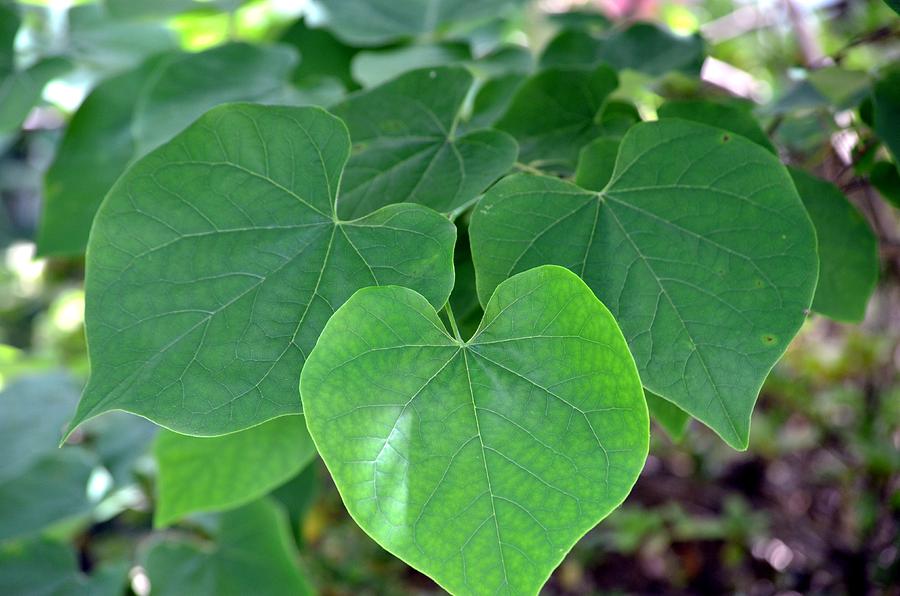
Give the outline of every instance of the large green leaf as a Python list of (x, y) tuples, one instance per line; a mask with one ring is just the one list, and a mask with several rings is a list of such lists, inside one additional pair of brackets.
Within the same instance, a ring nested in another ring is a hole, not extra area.
[(836, 186), (792, 167), (790, 172), (798, 192), (816, 229), (819, 259), (819, 276), (812, 307), (816, 311), (831, 318), (843, 321), (856, 322), (861, 321), (865, 315), (867, 305), (878, 279), (879, 267), (877, 240), (864, 216), (853, 206)]
[(244, 596), (248, 594), (264, 594), (274, 596), (304, 596), (313, 592), (297, 565), (297, 557), (284, 511), (267, 498), (219, 515), (212, 533), (212, 541), (195, 537), (171, 535), (157, 537), (140, 556), (142, 563), (146, 570), (155, 596)]
[(645, 387), (671, 401), (712, 428), (734, 447), (747, 447), (751, 412), (763, 381), (803, 322), (817, 282), (816, 235), (787, 171), (770, 152), (743, 138), (708, 126), (676, 119), (635, 125), (623, 139), (612, 178), (602, 191), (590, 192), (558, 179), (520, 175), (505, 179), (487, 193), (472, 216), (470, 236), (480, 299), (484, 304), (498, 284), (512, 274), (545, 263), (561, 264), (580, 274), (615, 315), (634, 353)]
[(387, 204), (406, 202), (423, 204), (442, 212), (450, 212), (471, 202), (490, 184), (509, 170), (516, 158), (516, 143), (507, 134), (492, 130), (478, 130), (457, 136), (456, 127), (464, 101), (473, 83), (473, 76), (464, 67), (447, 67), (412, 71), (381, 86), (355, 94), (333, 108), (331, 112), (345, 120), (355, 147), (342, 179), (343, 194), (337, 211), (341, 218), (359, 217)]
[(264, 47), (241, 44), (229, 44), (205, 52), (194, 54), (170, 54), (154, 58), (135, 70), (103, 82), (90, 94), (72, 119), (46, 177), (46, 196), (38, 237), (38, 252), (45, 255), (71, 255), (83, 252), (94, 215), (104, 196), (129, 163), (168, 139), (207, 110), (223, 102), (277, 99), (296, 62), (296, 53), (287, 47)]
[(309, 436), (303, 416), (283, 416), (246, 430), (217, 437), (191, 437), (167, 431), (160, 432), (154, 451), (158, 464), (158, 497), (154, 520), (156, 526), (165, 526), (189, 513), (201, 511), (218, 511), (238, 506), (260, 497), (297, 474), (311, 461), (315, 454), (315, 449)]
[(877, 133), (892, 152), (896, 161), (900, 161), (900, 66), (889, 71), (879, 80), (875, 84), (873, 90), (874, 126)]
[(597, 116), (610, 93), (615, 90), (618, 80), (614, 71), (604, 65), (592, 70), (555, 68), (542, 71), (528, 79), (517, 91), (506, 112), (496, 125), (498, 129), (508, 132), (518, 141), (520, 148), (519, 160), (551, 170), (570, 171), (575, 168), (580, 148), (602, 134), (602, 127), (597, 121)]
[(86, 328), (92, 372), (72, 426), (110, 409), (128, 410), (183, 434), (214, 435), (242, 430), (284, 414), (300, 414), (301, 406), (296, 392), (299, 370), (328, 318), (357, 288), (383, 284), (410, 285), (438, 306), (446, 302), (453, 284), (452, 257), (456, 229), (447, 219), (420, 205), (394, 205), (357, 220), (344, 221), (334, 215), (342, 172), (350, 150), (349, 136), (341, 121), (320, 109), (231, 104), (210, 111), (169, 142), (134, 164), (111, 190), (98, 213), (88, 249), (86, 280)]
[(776, 153), (775, 149), (755, 118), (750, 111), (732, 104), (705, 100), (671, 100), (664, 103), (658, 110), (658, 117), (663, 118), (678, 118), (698, 122), (733, 132), (743, 136), (765, 148), (771, 152)]
[(448, 25), (458, 26), (501, 16), (513, 6), (524, 3), (522, 0), (317, 0), (317, 4), (324, 10), (326, 23), (340, 38), (354, 45), (380, 45), (400, 39), (432, 33)]
[(576, 541), (624, 500), (638, 476), (647, 455), (649, 432), (648, 414), (633, 359), (611, 314), (575, 275), (559, 267), (542, 267), (521, 274), (497, 287), (476, 335), (466, 342), (448, 335), (432, 306), (421, 296), (406, 288), (370, 288), (359, 291), (330, 320), (300, 377), (309, 429), (352, 517), (380, 544), (454, 593), (493, 594), (535, 594)]

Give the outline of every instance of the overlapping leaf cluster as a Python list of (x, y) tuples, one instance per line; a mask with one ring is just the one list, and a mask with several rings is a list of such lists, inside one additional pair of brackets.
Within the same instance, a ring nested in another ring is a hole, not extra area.
[[(876, 239), (864, 218), (836, 186), (797, 167), (787, 167), (748, 103), (709, 93), (696, 82), (706, 54), (702, 37), (681, 37), (648, 22), (615, 28), (595, 14), (574, 14), (554, 20), (557, 31), (538, 57), (511, 43), (479, 48), (473, 26), (498, 15), (517, 14), (523, 2), (454, 0), (370, 2), (321, 1), (324, 29), (299, 22), (272, 45), (229, 43), (196, 54), (165, 50), (98, 83), (71, 120), (47, 178), (38, 250), (47, 255), (86, 255), (86, 326), (92, 373), (68, 431), (105, 412), (124, 409), (164, 427), (153, 448), (159, 466), (157, 526), (169, 525), (194, 512), (220, 512), (211, 550), (189, 539), (154, 542), (141, 556), (158, 592), (175, 593), (201, 585), (217, 594), (261, 589), (299, 593), (310, 589), (291, 561), (282, 512), (264, 497), (321, 454), (352, 516), (374, 540), (454, 593), (535, 593), (578, 539), (626, 498), (647, 458), (650, 414), (675, 439), (697, 418), (737, 450), (748, 446), (751, 414), (763, 382), (812, 310), (840, 321), (861, 321), (878, 276)], [(900, 185), (897, 166), (900, 81), (890, 70), (837, 101), (844, 108), (863, 103), (874, 135), (895, 155), (872, 163), (871, 176), (888, 199)], [(621, 87), (623, 77), (636, 77), (660, 91), (671, 77), (692, 82), (692, 98), (669, 98), (651, 116), (640, 112)], [(821, 74), (807, 82), (824, 95), (829, 78)], [(60, 503), (58, 518), (77, 513), (78, 503)], [(0, 77), (21, 78), (11, 65), (0, 64)], [(195, 7), (189, 1), (165, 9), (175, 12)], [(28, 466), (53, 466), (50, 456)], [(108, 11), (133, 9), (113, 1)]]

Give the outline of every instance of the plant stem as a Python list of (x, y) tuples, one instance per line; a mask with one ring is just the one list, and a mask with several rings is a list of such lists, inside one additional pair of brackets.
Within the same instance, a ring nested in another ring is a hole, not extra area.
[(444, 308), (446, 314), (450, 322), (451, 328), (455, 336), (455, 338), (461, 342), (463, 341), (456, 322), (452, 309), (448, 300)]

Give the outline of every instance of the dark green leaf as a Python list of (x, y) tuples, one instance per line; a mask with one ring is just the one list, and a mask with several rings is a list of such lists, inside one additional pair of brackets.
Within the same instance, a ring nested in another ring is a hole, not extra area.
[(614, 32), (605, 38), (600, 53), (600, 60), (610, 65), (617, 70), (631, 69), (655, 76), (677, 71), (692, 75), (699, 75), (705, 56), (705, 45), (703, 39), (697, 34), (685, 37), (677, 35), (659, 26), (649, 23), (637, 23), (626, 29)]
[(385, 205), (406, 202), (423, 204), (442, 212), (451, 212), (471, 202), (490, 184), (509, 170), (516, 158), (516, 144), (507, 134), (492, 130), (478, 130), (457, 136), (456, 129), (463, 103), (473, 83), (473, 76), (462, 66), (413, 71), (378, 87), (355, 94), (333, 108), (332, 112), (344, 120), (350, 131), (354, 149), (342, 180), (343, 193), (337, 210), (341, 218), (359, 217)]
[(790, 168), (793, 181), (815, 227), (818, 243), (819, 265), (818, 283), (812, 305), (814, 310), (833, 319), (857, 323), (864, 318), (867, 304), (877, 282), (879, 271), (877, 240), (863, 215), (853, 206), (836, 186), (795, 168)]
[(520, 274), (497, 287), (476, 335), (466, 343), (447, 335), (435, 310), (423, 297), (406, 288), (369, 288), (359, 291), (329, 321), (300, 378), (310, 431), (352, 517), (380, 544), (454, 593), (496, 593), (535, 594), (576, 541), (625, 499), (645, 462), (648, 445), (648, 414), (633, 360), (615, 320), (579, 278), (560, 267), (543, 267)]
[(709, 426), (735, 448), (747, 448), (751, 412), (761, 384), (803, 322), (815, 289), (818, 266), (814, 230), (786, 170), (771, 153), (743, 138), (708, 126), (675, 119), (634, 125), (622, 142), (612, 179), (601, 192), (590, 192), (558, 179), (520, 175), (503, 180), (487, 193), (472, 216), (470, 236), (480, 298), (484, 304), (499, 282), (513, 274), (544, 263), (562, 264), (580, 274), (617, 317), (634, 354), (646, 388), (668, 399)]
[(315, 451), (302, 416), (284, 416), (242, 431), (217, 437), (191, 437), (167, 431), (161, 432), (153, 450), (158, 463), (158, 500), (154, 520), (156, 526), (165, 526), (190, 513), (204, 511), (219, 511), (232, 508), (259, 498), (301, 471), (314, 457)]
[(604, 65), (592, 71), (580, 69), (549, 69), (532, 76), (519, 88), (506, 112), (496, 125), (498, 129), (508, 132), (520, 143), (519, 160), (551, 170), (570, 171), (575, 168), (580, 148), (601, 134), (603, 129), (596, 121), (597, 115), (610, 93), (616, 88), (618, 81), (616, 73)]
[(314, 593), (298, 567), (286, 516), (283, 510), (267, 498), (219, 515), (212, 541), (192, 537), (172, 535), (158, 537), (141, 556), (154, 596), (244, 596), (250, 594), (264, 594), (274, 596), (302, 596)]
[(359, 287), (382, 284), (410, 285), (439, 306), (446, 302), (453, 284), (452, 257), (455, 229), (447, 219), (419, 205), (394, 205), (357, 220), (341, 221), (333, 212), (351, 143), (343, 123), (320, 109), (232, 104), (213, 109), (173, 139), (132, 166), (115, 185), (100, 209), (91, 236), (86, 272), (86, 327), (92, 372), (72, 427), (105, 411), (118, 408), (141, 415), (184, 434), (215, 435), (242, 430), (278, 416), (302, 411), (296, 390), (300, 368), (331, 313)]
[(873, 92), (874, 124), (876, 132), (891, 151), (896, 161), (900, 161), (900, 68), (894, 68), (875, 83)]
[(870, 180), (872, 184), (878, 191), (884, 199), (900, 210), (900, 172), (894, 163), (882, 161), (874, 165), (870, 174)]
[(309, 28), (301, 18), (285, 32), (279, 40), (298, 49), (300, 56), (300, 61), (291, 78), (297, 85), (319, 80), (324, 77), (336, 77), (348, 91), (357, 87), (351, 75), (351, 62), (358, 50), (344, 44), (325, 29)]

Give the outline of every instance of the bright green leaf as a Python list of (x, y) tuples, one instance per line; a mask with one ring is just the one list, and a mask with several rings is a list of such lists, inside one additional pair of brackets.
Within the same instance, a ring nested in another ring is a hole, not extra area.
[(682, 440), (690, 422), (690, 415), (671, 402), (646, 390), (645, 395), (649, 411), (652, 419), (670, 436), (673, 441), (678, 442)]
[(297, 557), (284, 511), (273, 502), (265, 499), (219, 515), (211, 541), (199, 538), (159, 535), (140, 556), (149, 578), (154, 596), (244, 596), (248, 594), (264, 594), (274, 596), (299, 596), (314, 594), (297, 565)]
[(750, 111), (731, 104), (705, 100), (671, 100), (664, 103), (658, 110), (658, 118), (679, 118), (709, 125), (741, 135), (776, 154), (776, 150)]
[(332, 112), (344, 120), (350, 131), (354, 149), (342, 180), (343, 195), (337, 211), (341, 218), (359, 217), (387, 204), (407, 202), (423, 204), (441, 212), (450, 212), (471, 202), (490, 184), (509, 170), (516, 159), (516, 144), (507, 134), (492, 130), (477, 130), (457, 136), (456, 127), (464, 101), (473, 83), (473, 76), (462, 66), (413, 71), (378, 87), (355, 94), (333, 108)]
[(154, 448), (159, 470), (157, 507), (154, 520), (156, 527), (165, 526), (189, 513), (224, 510), (255, 500), (300, 472), (314, 457), (315, 451), (302, 416), (284, 416), (242, 431), (217, 437), (191, 437), (167, 431), (161, 432)]
[(648, 414), (633, 359), (611, 314), (576, 276), (560, 267), (542, 267), (521, 274), (497, 287), (476, 335), (466, 343), (448, 336), (431, 304), (406, 288), (370, 288), (359, 291), (330, 320), (300, 377), (309, 429), (351, 515), (378, 543), (453, 593), (494, 594), (535, 594), (578, 539), (624, 500), (642, 469), (648, 450)]
[(836, 320), (858, 322), (864, 318), (867, 305), (878, 279), (879, 267), (877, 240), (864, 216), (853, 206), (836, 186), (795, 168), (790, 168), (793, 181), (815, 227), (818, 243), (819, 265), (818, 283), (812, 305), (813, 310)]
[(103, 82), (89, 95), (70, 123), (54, 161), (46, 175), (46, 196), (38, 237), (38, 252), (45, 255), (74, 255), (84, 251), (93, 218), (104, 196), (129, 163), (170, 138), (207, 110), (221, 103), (232, 101), (262, 101), (278, 97), (296, 61), (296, 54), (287, 47), (261, 47), (242, 44), (229, 44), (202, 53), (164, 55), (153, 59), (136, 70)]
[(604, 65), (592, 71), (579, 69), (550, 69), (542, 71), (528, 79), (517, 91), (505, 114), (496, 124), (497, 128), (508, 132), (518, 141), (520, 149), (519, 160), (552, 170), (571, 171), (576, 165), (580, 148), (602, 134), (602, 127), (596, 122), (596, 118), (608, 96), (617, 86), (618, 80), (614, 71)]
[(92, 371), (72, 427), (107, 410), (120, 409), (136, 413), (183, 434), (214, 435), (242, 430), (282, 415), (302, 412), (296, 389), (300, 369), (328, 318), (357, 288), (383, 284), (410, 285), (438, 306), (445, 304), (453, 284), (452, 253), (456, 228), (445, 218), (419, 205), (394, 205), (354, 221), (339, 220), (334, 214), (342, 171), (351, 148), (346, 128), (339, 120), (320, 109), (231, 104), (210, 111), (169, 142), (134, 164), (111, 190), (98, 213), (91, 235), (86, 272), (86, 327)]
[(636, 358), (645, 388), (668, 399), (712, 428), (734, 448), (747, 448), (751, 412), (761, 384), (803, 322), (812, 300), (818, 270), (814, 230), (789, 176), (775, 156), (746, 139), (707, 126), (676, 119), (634, 125), (622, 142), (612, 179), (601, 192), (589, 192), (559, 179), (522, 175), (504, 179), (485, 195), (471, 218), (470, 236), (480, 299), (484, 304), (498, 283), (515, 273), (546, 263), (563, 265), (580, 274), (617, 318)]

